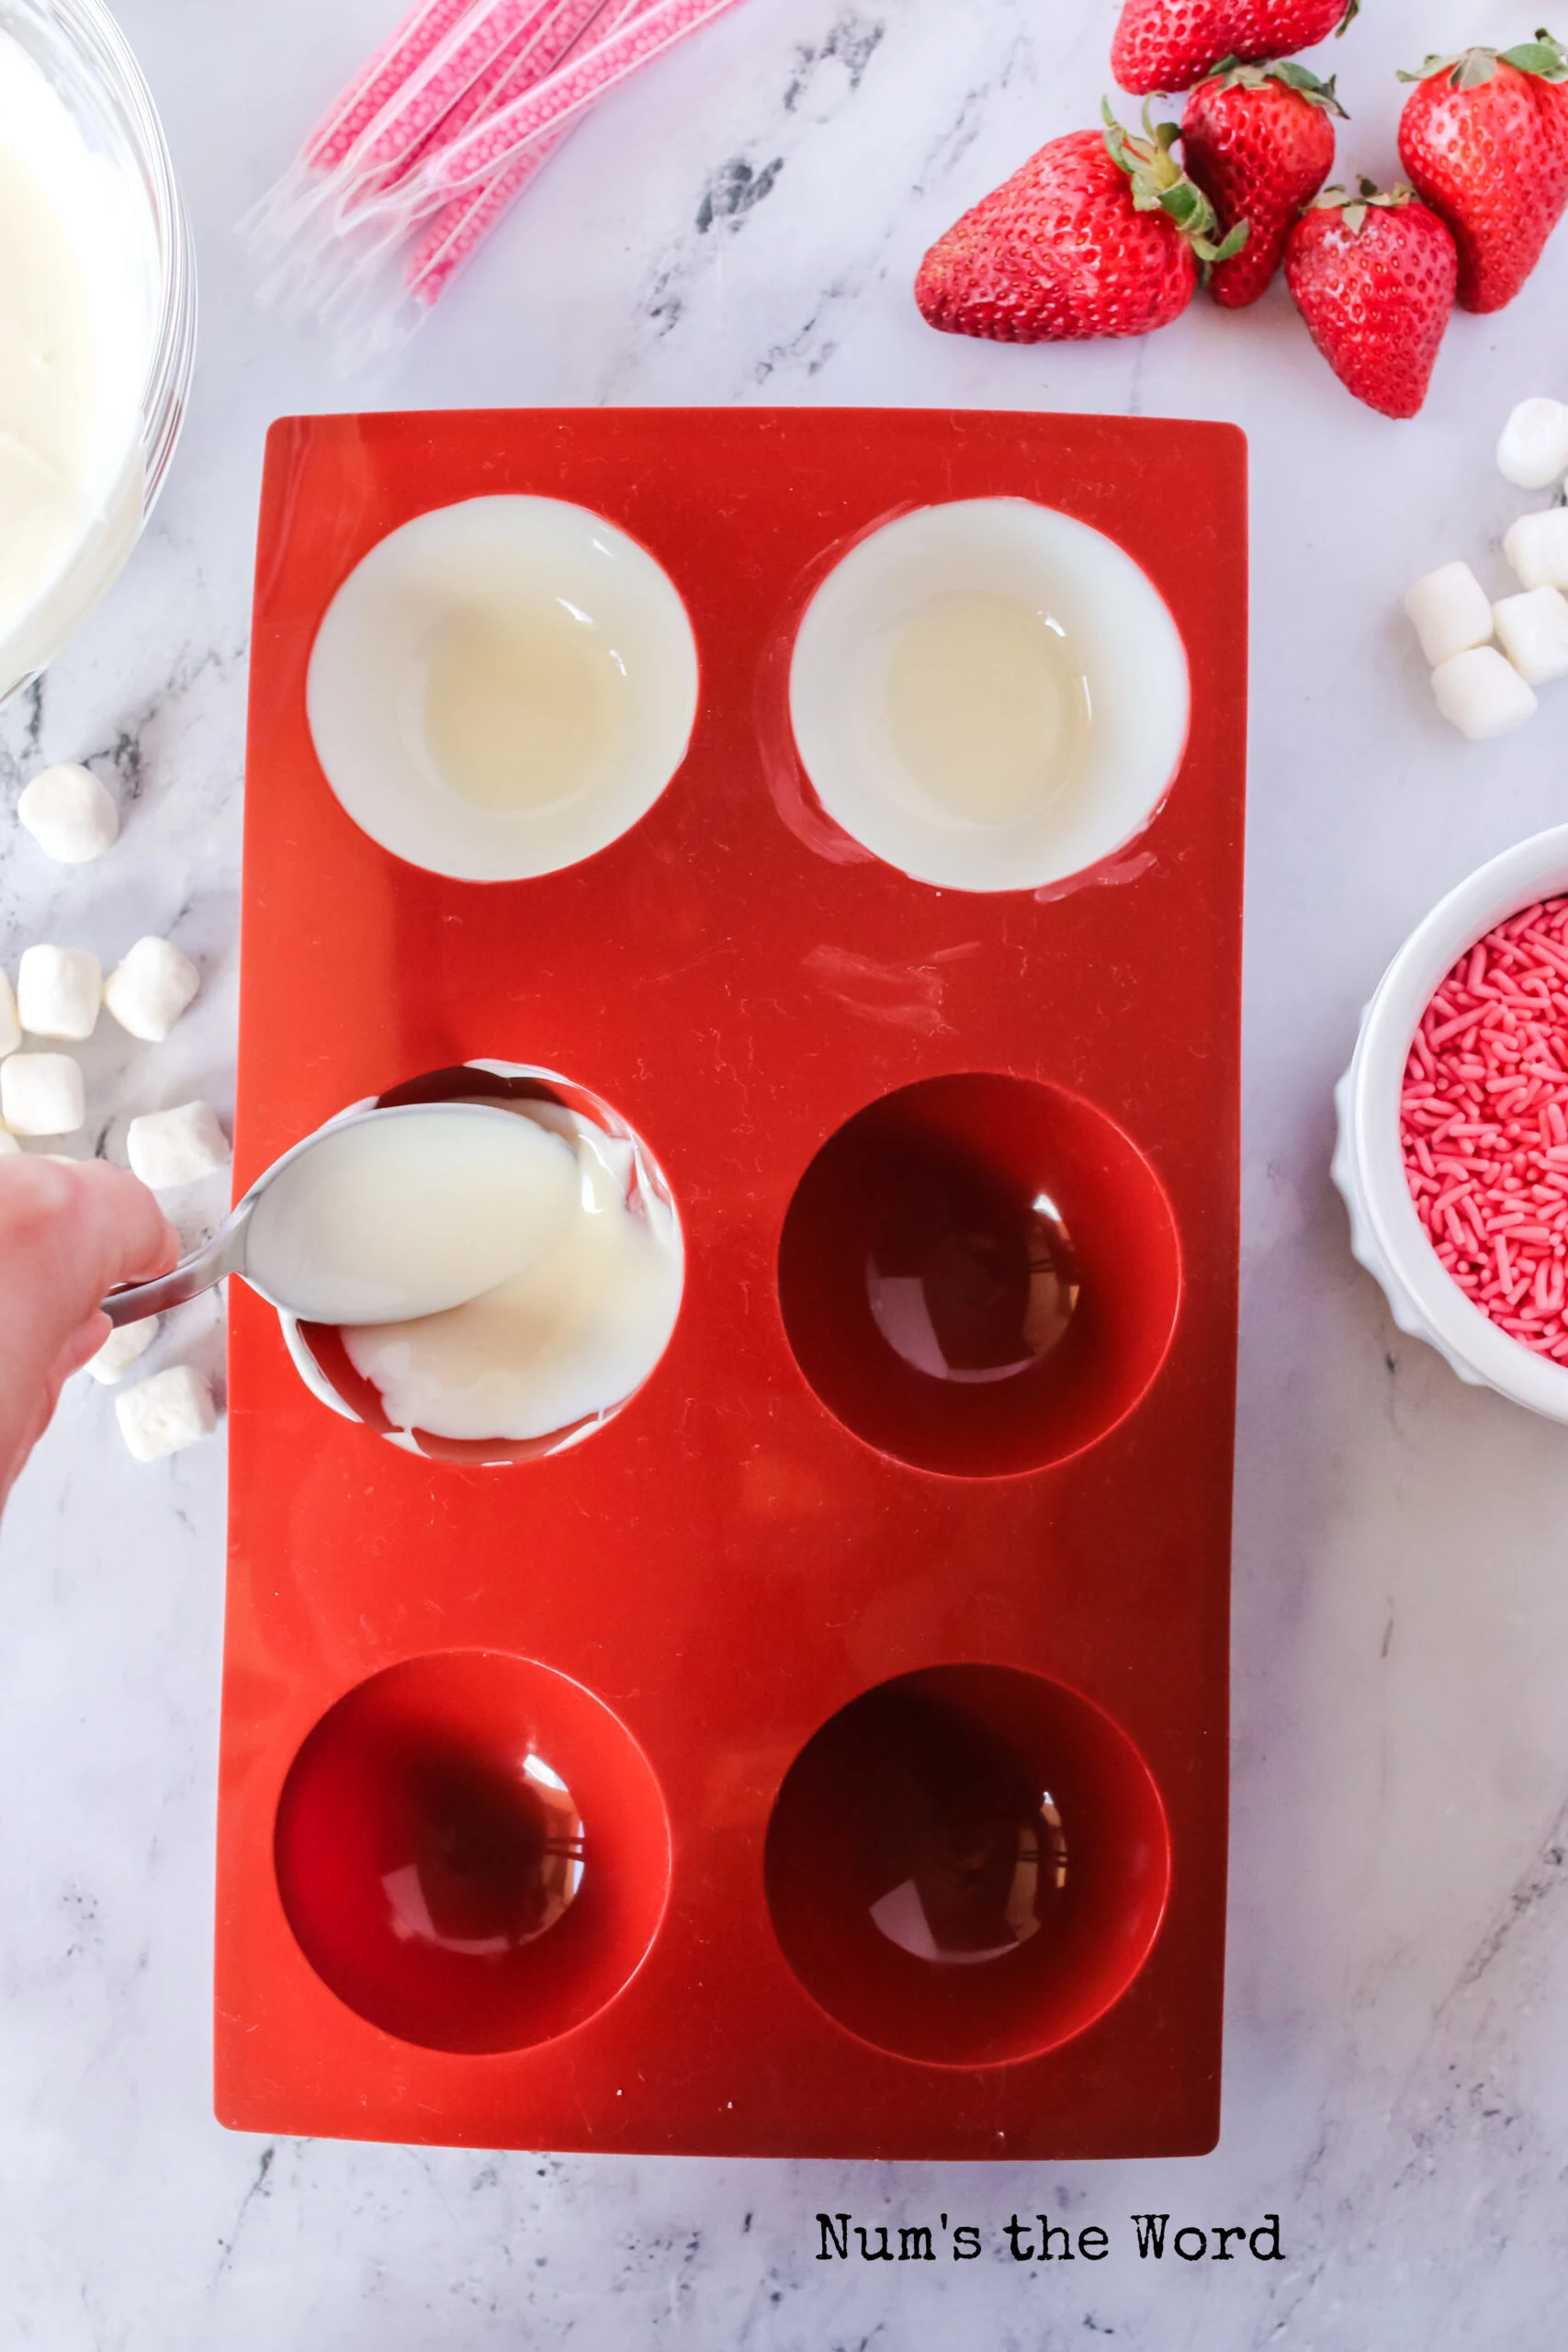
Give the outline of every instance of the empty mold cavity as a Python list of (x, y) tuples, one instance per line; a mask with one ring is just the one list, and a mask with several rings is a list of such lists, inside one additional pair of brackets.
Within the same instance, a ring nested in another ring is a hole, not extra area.
[(374, 2027), (422, 2047), (470, 2054), (513, 2051), (551, 2040), (587, 2020), (615, 1996), (639, 1966), (660, 1925), (670, 1878), (670, 1839), (662, 1798), (646, 1758), (620, 1722), (583, 1687), (549, 1668), (507, 1654), (460, 1651), (419, 1657), (384, 1670), (342, 1697), (307, 1737), (287, 1778), (276, 1815), (275, 1859), (282, 1905), (307, 1960), (338, 1998)]
[(911, 877), (935, 886), (983, 892), (1042, 888), (1096, 865), (1144, 829), (1172, 784), (1186, 746), (1190, 702), (1187, 662), (1176, 622), (1145, 572), (1113, 541), (1073, 518), (1024, 499), (993, 497), (919, 509), (886, 525), (854, 546), (815, 594), (798, 630), (790, 675), (790, 714), (800, 759), (824, 808), (858, 843)]
[(1057, 1087), (1012, 1076), (976, 1073), (928, 1079), (881, 1099), (856, 1114), (823, 1145), (798, 1184), (783, 1227), (778, 1270), (783, 1320), (798, 1365), (824, 1406), (858, 1436), (885, 1453), (923, 1469), (965, 1477), (1023, 1474), (1066, 1460), (1103, 1437), (1134, 1409), (1160, 1369), (1173, 1332), (1182, 1285), (1175, 1221), (1157, 1177), (1137, 1148), (1102, 1111)]
[(1164, 1914), (1170, 1876), (1169, 1836), (1160, 1795), (1136, 1747), (1100, 1709), (1060, 1684), (1013, 1668), (964, 1664), (911, 1673), (871, 1690), (834, 1715), (806, 1746), (783, 1782), (770, 1824), (765, 1854), (766, 1894), (775, 1933), (794, 1973), (830, 2018), (874, 2046), (927, 2064), (970, 2066), (1011, 2063), (1048, 2052), (1091, 2026), (1127, 1989), (1145, 1962)]
[(349, 816), (378, 843), (412, 865), (452, 877), (487, 882), (537, 876), (574, 865), (618, 839), (651, 808), (684, 758), (698, 700), (695, 643), (681, 596), (651, 555), (591, 510), (541, 496), (491, 496), (432, 510), (387, 535), (361, 561), (335, 594), (316, 638), (308, 674), (308, 714), (314, 746), (330, 786)]
[[(548, 1069), (497, 1062), (467, 1064), (427, 1074), (375, 1098), (379, 1106), (466, 1099), (504, 1104), (551, 1127), (580, 1154), (585, 1190), (581, 1229), (524, 1276), (468, 1307), (368, 1334), (279, 1314), (286, 1342), (305, 1383), (321, 1401), (412, 1453), (474, 1466), (515, 1464), (559, 1452), (590, 1437), (624, 1411), (663, 1356), (678, 1316), (683, 1280), (683, 1245), (679, 1217), (667, 1180), (638, 1135), (603, 1099)], [(510, 1427), (477, 1433), (488, 1404), (502, 1407)]]

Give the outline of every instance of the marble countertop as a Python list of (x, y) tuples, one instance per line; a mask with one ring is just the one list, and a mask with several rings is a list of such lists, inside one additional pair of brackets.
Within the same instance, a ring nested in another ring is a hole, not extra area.
[[(204, 967), (203, 999), (153, 1066), (103, 1035), (87, 1050), (96, 1147), (115, 1157), (147, 1087), (231, 1103), (246, 618), (264, 426), (279, 412), (359, 405), (649, 401), (965, 404), (1234, 418), (1252, 439), (1256, 574), (1247, 984), (1241, 1411), (1236, 1492), (1233, 1876), (1224, 2139), (1201, 2162), (1019, 2168), (492, 2156), (225, 2135), (209, 2114), (210, 1924), (225, 1475), (221, 1439), (148, 1470), (124, 1454), (106, 1393), (78, 1380), (10, 1505), (0, 1546), (0, 1768), (8, 1897), (0, 1928), (0, 2335), (50, 2352), (479, 2352), (565, 2339), (593, 2347), (1058, 2346), (1107, 2337), (1163, 2351), (1545, 2349), (1560, 2342), (1568, 2097), (1568, 1438), (1453, 1375), (1393, 1328), (1330, 1190), (1331, 1093), (1370, 988), (1416, 918), (1483, 856), (1568, 814), (1563, 701), (1500, 748), (1469, 748), (1438, 721), (1398, 602), (1410, 576), (1460, 554), (1501, 576), (1496, 540), (1521, 502), (1491, 469), (1491, 442), (1516, 397), (1562, 390), (1568, 231), (1514, 309), (1455, 325), (1424, 418), (1397, 428), (1353, 404), (1319, 363), (1280, 290), (1245, 322), (1203, 306), (1149, 343), (1010, 350), (931, 335), (910, 306), (910, 276), (930, 239), (1046, 137), (1095, 119), (1111, 0), (751, 0), (592, 119), (412, 345), (351, 385), (321, 349), (258, 312), (231, 227), (394, 13), (390, 0), (124, 0), (120, 12), (159, 98), (197, 233), (204, 315), (186, 438), (153, 526), (109, 599), (36, 694), (0, 714), (0, 790), (8, 804), (42, 757), (92, 758), (117, 784), (127, 822), (114, 855), (81, 873), (49, 866), (17, 831), (0, 844), (0, 961), (41, 935), (118, 952), (142, 930), (170, 932)], [(1521, 39), (1531, 19), (1492, 0), (1380, 0), (1332, 57), (1353, 115), (1343, 162), (1390, 173), (1398, 66), (1464, 39)], [(819, 2263), (819, 2210), (897, 2227), (946, 2212), (984, 2231), (973, 2265)], [(1169, 2209), (1173, 2225), (1280, 2222), (1281, 2261), (1140, 2261), (1128, 2216)], [(1002, 2225), (1038, 2212), (1111, 2233), (1103, 2263), (1015, 2262)], [(159, 1349), (221, 1368), (219, 1313), (187, 1308)]]

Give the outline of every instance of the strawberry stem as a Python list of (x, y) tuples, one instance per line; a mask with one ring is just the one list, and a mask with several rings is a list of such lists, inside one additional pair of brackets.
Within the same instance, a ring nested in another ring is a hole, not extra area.
[(1362, 176), (1354, 194), (1340, 186), (1326, 187), (1319, 192), (1305, 209), (1341, 209), (1345, 226), (1354, 235), (1360, 235), (1371, 209), (1402, 209), (1415, 200), (1413, 188), (1402, 183), (1388, 191), (1381, 191), (1371, 178)]
[(1214, 242), (1219, 221), (1210, 199), (1186, 174), (1170, 153), (1180, 133), (1179, 123), (1152, 124), (1147, 100), (1143, 110), (1145, 138), (1134, 138), (1121, 125), (1106, 98), (1102, 103), (1105, 147), (1112, 161), (1130, 179), (1134, 207), (1140, 211), (1162, 210), (1189, 243), (1207, 275), (1215, 264), (1233, 258), (1246, 244), (1251, 229), (1247, 221), (1237, 223), (1222, 242)]
[(1263, 89), (1271, 80), (1280, 83), (1324, 110), (1348, 120), (1348, 113), (1337, 98), (1336, 77), (1324, 81), (1306, 67), (1292, 60), (1243, 62), (1233, 55), (1217, 65), (1204, 82), (1224, 88)]
[(1397, 77), (1404, 83), (1416, 83), (1447, 73), (1451, 88), (1464, 93), (1485, 85), (1495, 79), (1499, 62), (1517, 71), (1555, 84), (1568, 81), (1568, 52), (1546, 28), (1539, 28), (1535, 40), (1501, 52), (1490, 48), (1473, 47), (1452, 56), (1429, 55), (1416, 74), (1401, 70)]

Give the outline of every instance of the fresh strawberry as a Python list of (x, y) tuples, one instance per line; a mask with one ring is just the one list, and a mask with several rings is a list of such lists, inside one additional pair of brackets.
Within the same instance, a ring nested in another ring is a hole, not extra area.
[(1429, 58), (1419, 75), (1404, 111), (1399, 140), (1400, 159), (1418, 193), (1440, 214), (1454, 235), (1460, 255), (1459, 302), (1472, 312), (1491, 312), (1512, 301), (1533, 270), (1568, 201), (1568, 55), (1544, 29), (1534, 41), (1502, 53), (1476, 47), (1453, 59)]
[(1244, 308), (1260, 300), (1283, 259), (1289, 234), (1302, 209), (1322, 188), (1333, 167), (1337, 140), (1330, 115), (1343, 116), (1334, 87), (1297, 63), (1243, 64), (1229, 60), (1214, 77), (1201, 82), (1189, 96), (1182, 123), (1182, 153), (1188, 173), (1211, 199), (1222, 232), (1246, 221), (1249, 232), (1244, 250), (1212, 271), (1208, 291), (1223, 307)]
[(1314, 45), (1337, 29), (1341, 33), (1358, 12), (1360, 0), (1124, 0), (1111, 51), (1111, 69), (1120, 86), (1139, 96), (1187, 90), (1229, 57), (1247, 62), (1281, 57)]
[(1342, 188), (1326, 189), (1299, 220), (1288, 242), (1285, 265), (1288, 286), (1318, 348), (1353, 395), (1387, 416), (1411, 418), (1422, 406), (1454, 301), (1458, 266), (1454, 242), (1441, 220), (1402, 187), (1384, 196), (1366, 180), (1354, 197)]
[(1048, 142), (1015, 175), (965, 214), (926, 254), (916, 281), (916, 300), (928, 322), (943, 331), (1015, 343), (1143, 335), (1173, 321), (1190, 302), (1203, 267), (1239, 250), (1245, 232), (1215, 243), (1213, 208), (1172, 158), (1179, 126), (1164, 123), (1143, 139), (1130, 138), (1106, 108), (1105, 132), (1079, 131)]

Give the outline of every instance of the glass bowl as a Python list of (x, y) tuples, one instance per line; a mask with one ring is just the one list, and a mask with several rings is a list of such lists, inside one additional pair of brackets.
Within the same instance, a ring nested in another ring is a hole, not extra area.
[(146, 268), (144, 368), (131, 438), (111, 492), (64, 567), (40, 598), (0, 643), (0, 700), (31, 680), (60, 650), (107, 591), (132, 549), (162, 489), (183, 422), (193, 368), (197, 311), (194, 247), (168, 148), (150, 91), (125, 37), (101, 0), (0, 0), (0, 35), (7, 36), (44, 76), (72, 118), (91, 155), (101, 161), (130, 210)]

